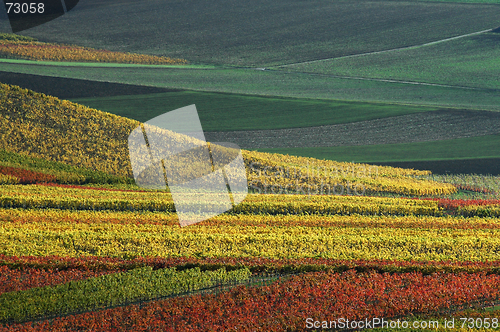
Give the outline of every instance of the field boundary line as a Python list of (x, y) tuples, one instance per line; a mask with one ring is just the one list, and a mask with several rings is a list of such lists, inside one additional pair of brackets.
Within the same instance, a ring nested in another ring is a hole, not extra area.
[(463, 38), (480, 34), (493, 31), (494, 28), (490, 29), (480, 31), (443, 39), (435, 41), (417, 45), (402, 47), (391, 49), (379, 51), (369, 52), (350, 55), (337, 57), (307, 61), (288, 64), (278, 66), (274, 66), (278, 68), (291, 66), (305, 64), (313, 63), (332, 60), (364, 56), (369, 55), (378, 54), (396, 51), (403, 50), (418, 48), (437, 44), (449, 41)]

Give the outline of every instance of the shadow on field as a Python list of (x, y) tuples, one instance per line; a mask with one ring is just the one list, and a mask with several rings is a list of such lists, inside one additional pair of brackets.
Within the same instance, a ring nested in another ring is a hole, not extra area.
[(0, 71), (0, 83), (15, 85), (38, 92), (57, 97), (61, 99), (83, 98), (94, 97), (105, 97), (127, 95), (132, 95), (147, 94), (169, 92), (179, 90), (151, 87), (114, 83), (55, 77), (27, 74), (22, 74)]

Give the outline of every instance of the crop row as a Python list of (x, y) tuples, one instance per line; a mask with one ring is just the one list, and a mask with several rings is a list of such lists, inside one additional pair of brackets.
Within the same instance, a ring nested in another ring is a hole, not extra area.
[(129, 211), (155, 211), (174, 212), (173, 202), (169, 200), (141, 200), (141, 201), (113, 199), (90, 199), (67, 198), (61, 197), (57, 198), (31, 197), (27, 196), (21, 197), (2, 195), (0, 198), (0, 207), (5, 208), (45, 209), (49, 208), (79, 210), (106, 210)]
[[(438, 207), (438, 202), (429, 200), (414, 200), (390, 198), (372, 197), (326, 196), (276, 195), (248, 195), (245, 201), (233, 208), (232, 213), (261, 214), (384, 214), (441, 215), (443, 210)], [(109, 192), (98, 190), (82, 190), (70, 188), (39, 186), (0, 186), (0, 207), (7, 208), (47, 208), (97, 210), (135, 210), (162, 211), (169, 212), (173, 211), (173, 202), (170, 195), (164, 192), (125, 192), (121, 191)], [(192, 194), (193, 207), (203, 208), (204, 204), (198, 201), (196, 194)]]
[[(148, 266), (158, 269), (175, 267), (177, 270), (181, 270), (198, 267), (202, 270), (215, 270), (223, 267), (227, 270), (235, 270), (245, 266), (255, 273), (267, 272), (274, 273), (318, 272), (323, 271), (343, 272), (349, 270), (355, 270), (359, 272), (372, 271), (382, 273), (388, 272), (395, 273), (419, 272), (425, 274), (430, 274), (438, 272), (455, 273), (477, 273), (500, 274), (499, 261), (462, 261), (416, 261), (410, 260), (406, 261), (396, 260), (341, 260), (322, 258), (300, 258), (296, 259), (286, 258), (281, 259), (256, 257), (171, 257), (167, 258), (155, 257), (139, 257), (131, 259), (124, 259), (113, 257), (86, 256), (82, 257), (54, 256), (12, 256), (0, 255), (0, 265), (8, 267), (11, 271), (20, 270), (37, 270), (32, 274), (56, 273), (80, 270), (84, 272), (91, 271), (99, 272), (104, 271), (112, 272), (129, 270), (141, 267)], [(30, 288), (26, 286), (18, 286), (24, 288)], [(43, 282), (40, 277), (39, 282)]]
[(124, 272), (109, 274), (78, 281), (71, 281), (67, 283), (58, 285), (5, 293), (0, 296), (0, 322), (20, 322), (32, 319), (54, 315), (62, 315), (78, 311), (88, 310), (105, 306), (115, 306), (134, 301), (151, 299), (159, 297), (167, 296), (227, 283), (231, 281), (240, 281), (248, 279), (251, 273), (247, 268), (228, 272), (224, 269), (203, 272), (198, 268), (191, 269), (178, 272), (175, 268), (153, 270), (150, 266)]
[[(364, 321), (382, 317), (386, 318), (407, 315), (413, 313), (430, 313), (440, 309), (455, 308), (474, 301), (487, 301), (497, 299), (500, 295), (500, 276), (481, 274), (436, 274), (425, 276), (419, 273), (396, 274), (358, 273), (349, 271), (344, 273), (321, 272), (295, 276), (267, 286), (257, 287), (247, 287), (241, 286), (224, 293), (200, 295), (156, 301), (139, 307), (135, 305), (65, 317), (43, 322), (9, 326), (9, 331), (52, 331), (72, 329), (100, 331), (123, 330), (132, 327), (134, 331), (148, 331), (152, 326), (161, 331), (187, 331), (228, 330), (249, 331), (262, 330), (269, 331), (300, 330), (306, 329), (306, 318), (329, 323), (343, 317), (353, 321)], [(331, 329), (342, 327), (328, 325)]]
[[(449, 212), (468, 217), (500, 217), (500, 205), (498, 200), (476, 200), (468, 203), (460, 202), (456, 203), (448, 200), (423, 200), (360, 196), (339, 196), (317, 195), (313, 196), (293, 195), (263, 195), (249, 194), (244, 201), (233, 208), (229, 213), (236, 214), (295, 215), (331, 215), (335, 214), (348, 215), (356, 214), (371, 215), (405, 215), (442, 216)], [(45, 186), (31, 185), (2, 185), (0, 189), (0, 208), (20, 208), (31, 209), (50, 208), (76, 210), (152, 211), (174, 212), (173, 202), (169, 193), (158, 191), (110, 191), (87, 188), (83, 190), (76, 187)], [(192, 194), (192, 211), (198, 210), (211, 209), (214, 203), (198, 201), (196, 194)]]
[(19, 183), (19, 179), (16, 177), (11, 175), (1, 174), (0, 175), (0, 185), (9, 184), (17, 184)]
[(351, 260), (362, 259), (370, 260), (377, 259), (413, 260), (424, 261), (434, 260), (473, 261), (500, 260), (500, 243), (499, 230), (493, 228), (473, 229), (406, 228), (324, 227), (309, 227), (295, 226), (291, 227), (231, 226), (213, 227), (209, 226), (187, 227), (157, 225), (151, 224), (83, 223), (65, 222), (48, 224), (43, 222), (21, 223), (1, 222), (0, 227), (0, 253), (5, 255), (20, 256), (105, 256), (127, 258), (154, 256), (163, 257), (237, 257), (294, 258), (314, 257)]
[[(255, 215), (241, 214), (237, 215), (229, 214), (222, 214), (199, 223), (190, 227), (208, 226), (215, 227), (232, 226), (249, 227), (266, 227), (270, 226), (279, 227), (326, 227), (383, 228), (387, 229), (394, 228), (435, 229), (500, 229), (500, 218), (489, 218), (454, 216), (437, 217), (433, 216), (375, 216), (353, 215), (271, 215), (263, 214)], [(150, 212), (112, 211), (108, 210), (98, 211), (47, 209), (40, 210), (34, 209), (0, 209), (0, 221), (19, 224), (35, 222), (49, 224), (55, 224), (63, 222), (76, 224), (81, 223), (91, 224), (102, 223), (128, 224), (133, 226), (143, 224), (177, 226), (178, 220), (176, 215), (160, 212)]]
[(187, 60), (166, 57), (120, 52), (114, 52), (105, 50), (101, 50), (85, 47), (61, 45), (33, 41), (7, 40), (0, 40), (0, 54), (4, 57), (10, 57), (34, 60), (57, 61), (103, 62), (120, 63), (147, 64), (177, 64), (186, 64)]

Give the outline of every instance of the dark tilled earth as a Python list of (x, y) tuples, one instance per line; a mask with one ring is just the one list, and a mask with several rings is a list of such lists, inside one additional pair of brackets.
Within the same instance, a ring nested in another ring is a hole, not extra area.
[(131, 95), (160, 93), (172, 91), (178, 91), (174, 89), (170, 89), (151, 87), (115, 83), (91, 81), (85, 80), (66, 78), (53, 77), (28, 74), (23, 74), (0, 71), (0, 83), (15, 85), (38, 92), (57, 97), (61, 99), (83, 98), (94, 97), (105, 97), (125, 95)]
[(345, 146), (404, 143), (442, 140), (480, 136), (500, 133), (500, 112), (457, 110), (439, 110), (439, 111), (420, 113), (353, 123), (303, 128), (268, 130), (217, 132), (205, 132), (206, 141), (219, 142), (234, 142), (244, 149), (276, 148), (293, 147), (312, 147)]

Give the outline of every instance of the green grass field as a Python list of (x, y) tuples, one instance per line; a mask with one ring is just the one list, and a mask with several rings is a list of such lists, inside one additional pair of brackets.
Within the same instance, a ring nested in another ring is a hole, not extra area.
[(324, 61), (286, 66), (280, 69), (286, 70), (344, 76), (350, 76), (433, 83), (471, 87), (500, 89), (500, 63), (500, 33), (483, 33), (483, 34), (452, 40), (432, 45), (368, 55), (328, 60)]
[(72, 101), (107, 112), (134, 119), (143, 122), (163, 113), (185, 106), (190, 103), (196, 105), (203, 127), (205, 131), (221, 131), (266, 129), (306, 127), (354, 122), (436, 110), (438, 108), (430, 107), (389, 104), (340, 101), (267, 97), (252, 96), (235, 94), (188, 91), (181, 91), (141, 95), (94, 98), (77, 98)]
[[(168, 88), (216, 92), (224, 92), (265, 96), (379, 102), (400, 103), (407, 104), (491, 110), (500, 110), (500, 95), (497, 90), (485, 89), (468, 89), (438, 86), (339, 78), (326, 75), (291, 73), (280, 71), (266, 71), (247, 69), (198, 69), (146, 68), (80, 67), (76, 64), (69, 66), (48, 65), (33, 61), (30, 65), (4, 62), (0, 68), (2, 71), (60, 77)], [(188, 99), (184, 105), (192, 104)]]
[(317, 158), (351, 162), (380, 162), (423, 161), (449, 160), (460, 159), (470, 159), (475, 158), (479, 159), (500, 157), (500, 135), (489, 135), (476, 137), (426, 142), (394, 144), (378, 145), (350, 146), (331, 147), (297, 148), (259, 149), (259, 151), (265, 152), (286, 154)]
[[(35, 37), (42, 41), (66, 43), (118, 51), (135, 52), (184, 58), (192, 62), (242, 66), (265, 66), (336, 57), (340, 56), (415, 45), (495, 27), (499, 25), (500, 6), (483, 4), (413, 1), (376, 1), (354, 0), (333, 1), (321, 0), (259, 0), (251, 1), (219, 0), (210, 2), (197, 0), (176, 0), (166, 3), (161, 0), (136, 1), (124, 0), (103, 1), (99, 0), (87, 0), (79, 3), (70, 13), (47, 24), (22, 32), (22, 34)], [(126, 16), (127, 24), (123, 23)]]

